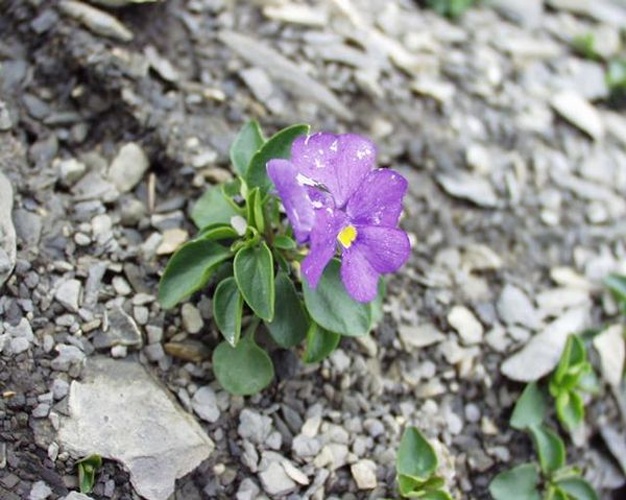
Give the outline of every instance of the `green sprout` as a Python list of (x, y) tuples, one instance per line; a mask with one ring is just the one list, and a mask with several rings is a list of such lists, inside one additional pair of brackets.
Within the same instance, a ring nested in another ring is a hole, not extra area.
[(95, 475), (102, 466), (102, 459), (100, 455), (94, 454), (81, 459), (76, 464), (78, 471), (80, 492), (84, 494), (88, 494), (92, 492), (95, 482)]

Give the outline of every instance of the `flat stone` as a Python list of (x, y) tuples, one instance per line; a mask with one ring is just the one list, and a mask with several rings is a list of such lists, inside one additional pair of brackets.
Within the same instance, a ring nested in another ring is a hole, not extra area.
[(446, 337), (436, 326), (431, 323), (426, 323), (422, 325), (400, 325), (398, 328), (398, 333), (402, 342), (406, 350), (417, 349), (442, 342)]
[(0, 289), (12, 272), (16, 262), (16, 235), (15, 228), (12, 221), (13, 199), (13, 188), (8, 178), (0, 171)]
[(32, 486), (31, 490), (29, 494), (28, 500), (44, 500), (48, 498), (52, 493), (51, 488), (43, 481), (36, 481)]
[(544, 291), (536, 295), (535, 299), (538, 306), (538, 312), (542, 317), (551, 316), (556, 316), (566, 309), (583, 305), (588, 304), (591, 299), (588, 291), (577, 288), (560, 287)]
[(136, 143), (130, 142), (121, 147), (118, 153), (111, 163), (108, 173), (108, 179), (112, 182), (119, 192), (124, 193), (131, 191), (141, 180), (149, 167), (149, 161), (143, 149)]
[(463, 344), (468, 345), (476, 344), (482, 341), (484, 330), (483, 326), (472, 312), (464, 306), (454, 306), (450, 311), (447, 317), (449, 324), (458, 332)]
[(541, 323), (535, 308), (525, 292), (513, 285), (507, 284), (501, 293), (497, 303), (497, 309), (501, 319), (508, 325), (520, 325), (531, 329), (535, 329), (539, 327)]
[(98, 9), (78, 1), (70, 0), (62, 0), (59, 4), (59, 8), (62, 13), (74, 19), (82, 24), (93, 33), (124, 42), (127, 42), (133, 39), (133, 35), (131, 31), (113, 16)]
[(217, 404), (216, 396), (214, 391), (210, 386), (205, 386), (198, 389), (195, 393), (191, 401), (191, 404), (194, 411), (200, 418), (210, 423), (214, 423), (220, 418), (220, 410)]
[(175, 481), (193, 470), (213, 452), (214, 444), (191, 415), (180, 408), (158, 382), (138, 363), (96, 357), (90, 358), (83, 372), (83, 381), (72, 381), (68, 401), (69, 416), (61, 419), (58, 438), (63, 447), (75, 458), (95, 453), (107, 458), (120, 461), (129, 472), (131, 483), (139, 495), (152, 500), (166, 500), (174, 493)]
[(440, 186), (449, 194), (454, 197), (470, 201), (479, 206), (490, 208), (497, 206), (498, 199), (492, 186), (487, 179), (482, 177), (465, 172), (457, 172), (454, 174), (439, 174), (436, 178)]
[(246, 408), (241, 411), (239, 418), (240, 422), (238, 428), (238, 433), (242, 438), (247, 439), (253, 443), (259, 445), (263, 444), (269, 436), (272, 430), (272, 419), (257, 412)]
[(573, 90), (564, 90), (555, 95), (551, 100), (551, 104), (558, 114), (566, 120), (587, 134), (595, 140), (599, 140), (603, 138), (605, 132), (604, 123), (595, 107)]
[(624, 337), (624, 327), (620, 323), (609, 327), (594, 338), (593, 344), (600, 358), (602, 375), (606, 382), (615, 388), (619, 387), (623, 377), (626, 352)]
[(193, 305), (194, 304), (186, 303), (181, 307), (181, 312), (182, 322), (183, 326), (188, 333), (193, 334), (200, 332), (204, 325), (204, 322), (198, 308)]
[(586, 327), (589, 320), (589, 310), (585, 306), (568, 310), (561, 316), (549, 324), (539, 333), (532, 337), (528, 343), (519, 351), (506, 359), (501, 366), (501, 372), (510, 379), (522, 382), (528, 382), (536, 380), (546, 375), (555, 368), (560, 358), (568, 336), (572, 333), (580, 332)]
[(72, 312), (78, 312), (82, 291), (82, 285), (80, 281), (76, 279), (67, 279), (69, 280), (62, 281), (54, 293), (54, 298), (67, 309)]
[(135, 320), (119, 306), (115, 306), (111, 310), (106, 311), (108, 323), (108, 328), (104, 331), (97, 334), (93, 339), (93, 343), (96, 348), (109, 348), (115, 346), (140, 347), (143, 342), (141, 332)]
[(259, 478), (261, 482), (262, 486), (266, 493), (273, 496), (279, 496), (286, 495), (294, 490), (298, 486), (289, 476), (282, 465), (278, 462), (272, 462), (265, 470), (259, 473)]
[(173, 253), (184, 243), (188, 240), (189, 235), (186, 230), (179, 228), (170, 228), (162, 232), (162, 239), (156, 250), (156, 255), (169, 255)]
[(519, 24), (525, 27), (532, 28), (540, 24), (544, 11), (543, 0), (490, 0), (490, 4), (499, 12), (506, 17)]
[(79, 492), (73, 491), (66, 495), (67, 496), (61, 498), (60, 500), (93, 500), (93, 497), (87, 495)]
[(377, 488), (377, 482), (376, 471), (377, 467), (376, 463), (368, 459), (363, 459), (351, 465), (350, 470), (353, 477), (359, 490), (365, 490)]
[(60, 344), (54, 348), (60, 354), (50, 362), (53, 370), (62, 371), (67, 372), (73, 364), (82, 363), (86, 356), (77, 346)]

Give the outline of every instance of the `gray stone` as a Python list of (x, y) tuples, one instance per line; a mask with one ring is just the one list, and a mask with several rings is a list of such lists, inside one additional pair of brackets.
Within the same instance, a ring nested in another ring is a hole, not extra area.
[(296, 489), (296, 484), (286, 472), (283, 466), (277, 462), (272, 462), (265, 470), (259, 473), (259, 478), (264, 489), (269, 495), (278, 496), (286, 495)]
[(507, 284), (501, 293), (497, 303), (497, 309), (501, 319), (508, 325), (521, 325), (533, 329), (538, 328), (541, 324), (536, 310), (526, 293), (517, 287), (509, 284)]
[(450, 311), (447, 317), (449, 324), (458, 332), (463, 344), (467, 345), (471, 345), (479, 343), (482, 341), (484, 330), (483, 326), (472, 312), (466, 306), (454, 306)]
[(67, 309), (72, 312), (78, 312), (82, 289), (82, 285), (80, 281), (76, 279), (69, 279), (61, 282), (54, 293), (55, 299)]
[(12, 220), (13, 198), (13, 189), (11, 184), (7, 177), (0, 171), (0, 289), (12, 273), (16, 260), (16, 232)]
[(363, 459), (353, 464), (352, 463), (350, 470), (353, 477), (359, 490), (365, 490), (377, 488), (377, 482), (376, 471), (377, 467), (376, 463), (368, 459)]
[(589, 309), (584, 307), (569, 310), (544, 328), (541, 332), (532, 337), (528, 343), (519, 351), (506, 359), (501, 366), (501, 372), (510, 379), (522, 382), (528, 382), (536, 380), (548, 374), (558, 363), (567, 339), (568, 335), (581, 331), (587, 326), (589, 319)]
[(238, 490), (236, 494), (236, 500), (256, 500), (260, 498), (261, 489), (256, 484), (253, 479), (249, 478), (245, 478), (241, 483)]
[(36, 481), (32, 486), (31, 490), (29, 494), (28, 500), (44, 500), (48, 498), (52, 493), (51, 488), (43, 481)]
[(0, 100), (0, 131), (6, 131), (11, 129), (13, 125), (12, 119), (8, 109), (5, 102)]
[(257, 412), (246, 408), (241, 411), (239, 418), (240, 422), (238, 428), (238, 433), (242, 438), (247, 439), (253, 443), (259, 445), (264, 443), (272, 431), (272, 419)]
[(623, 377), (625, 360), (626, 354), (625, 350), (624, 331), (623, 325), (617, 324), (610, 327), (594, 338), (593, 344), (600, 358), (602, 375), (606, 382), (615, 388), (618, 389)]
[(566, 120), (587, 134), (595, 140), (599, 140), (603, 138), (605, 132), (604, 123), (595, 107), (593, 106), (576, 92), (571, 90), (563, 90), (554, 96), (551, 101), (552, 107)]
[(198, 389), (195, 393), (191, 401), (191, 404), (194, 411), (201, 419), (214, 424), (220, 417), (220, 410), (217, 404), (216, 395), (212, 388), (208, 386), (205, 386)]
[(69, 418), (62, 418), (58, 436), (60, 444), (76, 458), (95, 453), (107, 458), (120, 461), (129, 472), (132, 484), (139, 495), (154, 500), (165, 500), (173, 493), (176, 479), (188, 474), (212, 453), (214, 445), (194, 419), (177, 405), (170, 396), (146, 371), (142, 366), (134, 362), (116, 361), (106, 358), (91, 358), (83, 371), (83, 381), (72, 381), (68, 402)]
[(120, 307), (115, 305), (111, 310), (106, 312), (108, 320), (108, 328), (103, 332), (97, 334), (93, 340), (94, 346), (98, 348), (107, 348), (119, 345), (130, 347), (140, 347), (143, 343), (141, 332), (135, 320)]
[(82, 24), (93, 33), (124, 42), (128, 42), (134, 38), (132, 32), (113, 16), (98, 9), (78, 1), (70, 0), (62, 0), (59, 4), (59, 8), (62, 13), (74, 19)]
[(61, 184), (67, 187), (74, 185), (86, 172), (87, 168), (85, 164), (73, 158), (62, 160), (57, 162), (56, 166)]
[(41, 216), (36, 213), (22, 209), (16, 209), (13, 214), (13, 221), (15, 225), (15, 230), (18, 238), (24, 246), (29, 248), (30, 251), (35, 252), (39, 244), (43, 226)]
[(537, 26), (540, 22), (544, 11), (543, 0), (489, 0), (489, 3), (495, 7), (504, 16), (523, 26), (531, 28)]
[(93, 500), (93, 497), (87, 495), (79, 492), (73, 491), (61, 499), (59, 500)]
[(123, 193), (131, 191), (141, 180), (143, 176), (149, 167), (149, 161), (144, 151), (138, 144), (131, 142), (121, 147), (117, 155), (113, 160), (108, 171), (108, 178), (115, 186), (119, 192)]
[(60, 354), (50, 362), (53, 370), (62, 371), (67, 372), (72, 365), (83, 362), (86, 356), (77, 346), (60, 344), (54, 348)]
[(439, 174), (436, 178), (438, 182), (445, 191), (452, 196), (470, 201), (481, 207), (495, 207), (498, 203), (498, 199), (492, 186), (487, 179), (482, 177), (461, 171), (454, 174)]

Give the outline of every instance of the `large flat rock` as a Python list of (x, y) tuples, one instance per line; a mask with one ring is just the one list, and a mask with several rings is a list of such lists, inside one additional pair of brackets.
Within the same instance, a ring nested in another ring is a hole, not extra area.
[(133, 486), (139, 494), (149, 500), (165, 500), (174, 492), (175, 480), (189, 473), (212, 454), (214, 444), (193, 417), (177, 405), (161, 385), (139, 363), (105, 358), (91, 358), (86, 365), (83, 380), (72, 382), (69, 393), (69, 417), (62, 420), (59, 430), (59, 441), (70, 454), (77, 458), (92, 454), (99, 454), (105, 458), (117, 460), (128, 469)]

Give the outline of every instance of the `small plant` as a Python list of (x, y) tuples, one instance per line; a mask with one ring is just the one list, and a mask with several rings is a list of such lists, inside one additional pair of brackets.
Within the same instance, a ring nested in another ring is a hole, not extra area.
[(534, 382), (527, 385), (515, 406), (510, 423), (511, 427), (530, 433), (540, 464), (532, 463), (522, 464), (499, 474), (490, 482), (489, 491), (495, 500), (597, 500), (598, 496), (592, 487), (581, 475), (580, 470), (566, 464), (566, 455), (564, 442), (557, 433), (543, 423), (548, 406), (547, 394)]
[(444, 480), (435, 474), (438, 467), (438, 461), (437, 456), (432, 446), (417, 428), (408, 426), (401, 439), (396, 462), (397, 482), (400, 496), (404, 498), (418, 498), (426, 500), (452, 500), (452, 496), (444, 490)]
[(594, 60), (598, 61), (602, 59), (600, 55), (596, 52), (596, 43), (595, 36), (591, 33), (586, 33), (586, 34), (575, 36), (571, 41), (572, 49), (583, 57), (590, 60)]
[(237, 176), (234, 180), (209, 188), (193, 207), (191, 218), (200, 231), (196, 237), (179, 248), (167, 264), (159, 285), (159, 298), (164, 308), (171, 308), (198, 290), (209, 288), (213, 295), (213, 310), (215, 322), (224, 339), (212, 353), (214, 374), (224, 388), (233, 394), (250, 395), (264, 389), (274, 377), (273, 361), (254, 339), (258, 331), (263, 331), (281, 348), (291, 348), (303, 342), (302, 356), (305, 362), (318, 362), (334, 351), (342, 336), (366, 335), (382, 316), (381, 304), (385, 288), (381, 275), (395, 271), (409, 258), (410, 246), (406, 233), (397, 227), (408, 182), (394, 170), (376, 168), (376, 147), (366, 138), (353, 134), (310, 133), (307, 125), (292, 125), (266, 140), (257, 122), (251, 121), (243, 127), (232, 146), (230, 156)]
[(618, 304), (622, 315), (626, 316), (626, 276), (618, 274), (610, 274), (604, 281), (605, 286), (607, 287), (612, 294), (616, 300)]
[(95, 475), (102, 466), (102, 459), (100, 455), (94, 454), (82, 459), (76, 463), (78, 471), (80, 492), (84, 494), (88, 494), (92, 492), (95, 482)]
[(426, 0), (426, 6), (430, 8), (439, 14), (453, 19), (458, 17), (475, 4), (477, 3), (477, 0)]
[(584, 421), (584, 407), (582, 392), (592, 392), (597, 384), (591, 364), (587, 360), (586, 350), (583, 341), (577, 335), (569, 335), (566, 344), (558, 364), (550, 379), (549, 390), (555, 400), (556, 414), (560, 423), (570, 432)]

